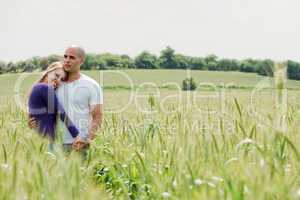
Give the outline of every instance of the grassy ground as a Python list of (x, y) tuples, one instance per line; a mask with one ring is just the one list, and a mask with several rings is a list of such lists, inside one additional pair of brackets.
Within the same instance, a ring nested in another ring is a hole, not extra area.
[[(288, 127), (284, 131), (278, 128), (277, 118), (278, 108), (275, 103), (275, 90), (262, 91), (235, 89), (211, 91), (197, 91), (192, 93), (166, 89), (160, 90), (160, 95), (153, 89), (138, 91), (107, 89), (105, 93), (105, 114), (103, 125), (86, 161), (82, 162), (76, 153), (66, 158), (59, 150), (54, 154), (47, 152), (47, 142), (28, 129), (26, 123), (26, 114), (16, 106), (13, 100), (2, 104), (0, 118), (0, 199), (152, 199), (300, 199), (300, 181), (299, 126), (300, 92), (296, 90), (288, 90), (288, 105), (284, 124)], [(200, 72), (196, 78), (217, 83), (235, 81), (237, 85), (252, 86), (265, 78), (252, 74), (213, 72)], [(135, 85), (144, 81), (151, 81), (160, 85), (167, 81), (181, 82), (180, 71), (169, 71), (163, 70), (151, 71), (134, 70), (126, 72), (133, 78)], [(7, 82), (10, 87), (18, 75), (0, 76), (0, 83)], [(126, 83), (114, 76), (106, 76), (110, 85), (121, 85)], [(22, 86), (26, 92), (32, 82), (33, 78)], [(292, 87), (297, 87), (299, 82), (288, 82)], [(11, 90), (6, 90), (6, 96), (12, 96)], [(94, 76), (97, 72), (87, 72)], [(116, 112), (127, 105), (126, 109)], [(132, 93), (133, 100), (129, 101)]]
[[(182, 80), (186, 78), (189, 72), (182, 70), (124, 70), (120, 71), (114, 70), (112, 71), (84, 71), (84, 73), (102, 83), (103, 87), (109, 89), (118, 89), (118, 85), (121, 88), (127, 88), (131, 86), (131, 82), (136, 87), (146, 82), (150, 82), (160, 87), (169, 83), (177, 83), (181, 86)], [(261, 76), (254, 73), (228, 72), (223, 72), (201, 71), (193, 70), (189, 73), (195, 80), (199, 84), (209, 83), (217, 85), (233, 85), (237, 87), (254, 87), (262, 81), (267, 79), (267, 77)], [(6, 74), (0, 75), (0, 82), (1, 96), (11, 96), (15, 94), (14, 90), (18, 88), (18, 83), (21, 92), (27, 91), (35, 80), (40, 76), (40, 73), (27, 73), (25, 74)], [(300, 88), (300, 81), (296, 81), (288, 80), (288, 88)]]

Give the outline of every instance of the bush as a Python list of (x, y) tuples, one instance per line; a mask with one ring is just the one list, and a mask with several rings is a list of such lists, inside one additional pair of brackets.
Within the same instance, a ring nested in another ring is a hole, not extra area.
[(182, 85), (182, 90), (186, 91), (189, 90), (195, 90), (197, 87), (196, 83), (193, 78), (185, 78), (187, 79), (183, 80)]
[(289, 60), (288, 62), (287, 71), (287, 75), (289, 79), (298, 80), (300, 80), (300, 64), (296, 62), (292, 61)]
[(257, 63), (256, 72), (260, 75), (267, 76), (271, 76), (271, 77), (275, 76), (273, 74), (273, 61), (271, 60), (265, 60), (261, 61)]
[(159, 67), (158, 64), (157, 57), (155, 55), (148, 53), (150, 52), (145, 51), (143, 52), (135, 58), (135, 65), (137, 68), (144, 69), (157, 69)]
[(5, 71), (6, 64), (4, 62), (0, 61), (0, 74), (4, 73)]

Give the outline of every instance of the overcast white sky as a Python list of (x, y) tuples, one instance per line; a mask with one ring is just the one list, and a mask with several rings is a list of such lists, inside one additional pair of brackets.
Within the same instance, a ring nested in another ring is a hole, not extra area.
[(220, 57), (239, 58), (253, 57), (258, 58), (270, 58), (278, 60), (289, 59), (300, 61), (300, 0), (294, 0), (152, 0), (10, 0), (0, 0), (0, 59), (5, 61), (25, 59), (34, 56), (45, 56), (51, 54), (62, 54), (66, 46), (73, 44), (79, 44), (85, 48), (87, 52), (94, 53), (110, 52), (135, 56), (143, 50), (148, 50), (156, 54), (168, 44), (179, 53), (196, 56), (203, 56), (213, 53)]

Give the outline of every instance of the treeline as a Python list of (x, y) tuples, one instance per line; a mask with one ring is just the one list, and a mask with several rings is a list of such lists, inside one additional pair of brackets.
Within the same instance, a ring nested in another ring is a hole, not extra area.
[[(251, 58), (242, 60), (219, 58), (215, 55), (208, 55), (204, 57), (194, 57), (176, 53), (171, 47), (167, 47), (161, 51), (159, 57), (147, 51), (142, 52), (134, 58), (127, 55), (120, 55), (108, 53), (98, 54), (87, 54), (85, 62), (82, 67), (83, 70), (95, 70), (118, 69), (127, 69), (131, 68), (140, 69), (186, 69), (199, 70), (222, 71), (236, 71), (257, 73), (261, 75), (273, 76), (273, 61), (269, 59), (260, 60)], [(34, 57), (24, 61), (12, 62), (5, 63), (0, 61), (0, 73), (11, 73), (30, 72), (40, 70), (44, 70), (48, 64), (55, 61), (62, 60), (62, 57), (57, 55), (51, 55), (47, 57)], [(292, 61), (288, 61), (288, 78), (293, 79), (300, 80), (300, 63)]]

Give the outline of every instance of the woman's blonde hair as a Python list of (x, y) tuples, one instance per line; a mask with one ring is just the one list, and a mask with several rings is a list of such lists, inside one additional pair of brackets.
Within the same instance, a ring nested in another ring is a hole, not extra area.
[[(43, 82), (43, 81), (48, 74), (49, 73), (57, 69), (64, 69), (63, 67), (63, 63), (59, 61), (55, 62), (54, 62), (50, 64), (47, 68), (42, 74), (38, 80), (34, 83), (31, 89), (28, 94), (28, 100), (30, 95), (31, 95), (33, 87), (35, 84)], [(29, 114), (29, 111), (28, 112)]]
[(43, 81), (48, 74), (49, 73), (57, 69), (63, 69), (63, 63), (59, 61), (55, 62), (54, 62), (50, 64), (47, 68), (42, 74), (40, 78), (38, 79), (37, 83), (43, 82)]

